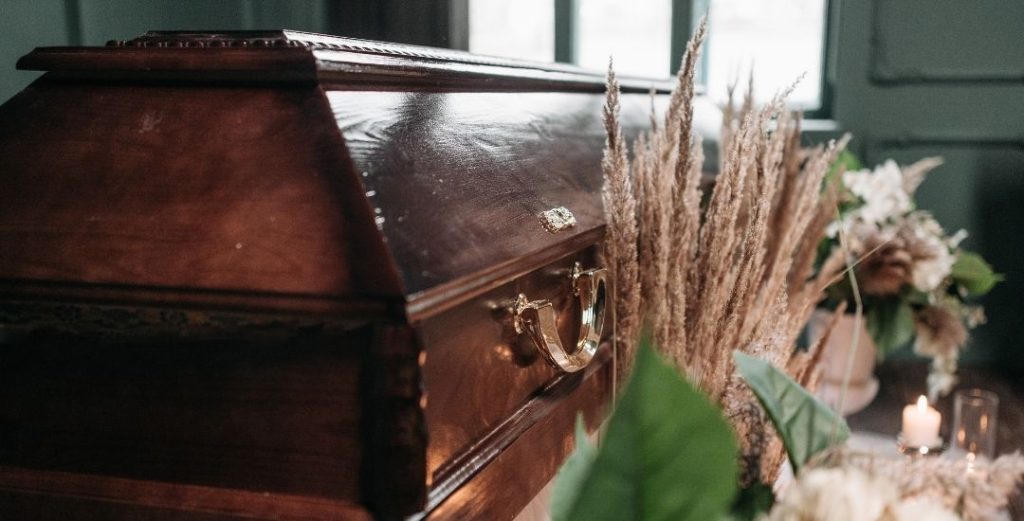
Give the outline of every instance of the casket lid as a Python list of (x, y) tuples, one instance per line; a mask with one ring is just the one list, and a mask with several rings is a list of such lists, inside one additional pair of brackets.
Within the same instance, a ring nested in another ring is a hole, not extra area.
[[(163, 288), (345, 302), (395, 300), (411, 320), (422, 319), (601, 240), (604, 230), (601, 188), (603, 74), (570, 66), (501, 59), (448, 50), (374, 42), (291, 31), (238, 32), (155, 32), (100, 48), (40, 48), (20, 60), (18, 68), (51, 71), (0, 110), (0, 152), (1, 180), (0, 240), (31, 254), (0, 256), (3, 272), (15, 280), (74, 282), (78, 287)], [(623, 82), (623, 122), (631, 136), (648, 125), (652, 91), (665, 95), (669, 82), (626, 78)], [(23, 225), (25, 199), (39, 198), (58, 211), (50, 227), (60, 232), (43, 237), (1, 232)], [(170, 269), (151, 262), (155, 239), (133, 227), (141, 212), (167, 236), (203, 235), (203, 239), (161, 249)], [(560, 208), (571, 211), (576, 225), (557, 232), (545, 224), (544, 212)], [(80, 185), (95, 201), (65, 205), (59, 198), (72, 196), (66, 183), (91, 178), (97, 183)], [(714, 109), (707, 105), (698, 114), (698, 128), (715, 129)], [(289, 218), (258, 225), (264, 214), (290, 209)], [(114, 203), (137, 192), (151, 198), (122, 207)], [(245, 245), (245, 250), (210, 253), (212, 244)], [(117, 231), (92, 227), (100, 210)], [(145, 270), (108, 270), (104, 263), (120, 266), (146, 264)], [(182, 204), (205, 216), (194, 220), (181, 213)], [(51, 154), (41, 158), (35, 145), (44, 142)], [(259, 144), (238, 141), (259, 133)], [(207, 223), (233, 223), (214, 231)], [(117, 110), (110, 111), (110, 97), (118, 98)], [(656, 96), (655, 104), (663, 108), (665, 96)], [(150, 155), (135, 157), (141, 145)]]

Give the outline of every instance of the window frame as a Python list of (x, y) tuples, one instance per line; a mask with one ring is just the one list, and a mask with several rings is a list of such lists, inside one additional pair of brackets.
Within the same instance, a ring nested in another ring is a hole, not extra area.
[[(838, 35), (837, 31), (840, 0), (825, 0), (825, 9), (822, 54), (822, 69), (820, 89), (820, 106), (816, 109), (804, 111), (804, 117), (808, 119), (827, 120), (833, 117), (836, 70), (835, 66)], [(675, 72), (678, 68), (687, 44), (699, 19), (698, 13), (708, 13), (711, 0), (672, 0), (670, 59), (669, 70)], [(577, 62), (576, 39), (578, 20), (577, 0), (554, 0), (555, 15), (554, 20), (555, 62), (573, 64)], [(451, 9), (452, 45), (457, 48), (468, 49), (468, 0), (451, 0)], [(707, 75), (706, 54), (698, 66), (698, 92), (704, 92), (703, 78)]]

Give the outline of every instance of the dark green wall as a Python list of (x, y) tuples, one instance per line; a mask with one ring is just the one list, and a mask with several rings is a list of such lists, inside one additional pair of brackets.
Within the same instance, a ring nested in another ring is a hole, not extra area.
[(1009, 278), (984, 300), (990, 323), (975, 332), (967, 360), (1014, 370), (1024, 369), (1024, 240), (1024, 115), (1024, 3), (1019, 0), (987, 0), (967, 3), (961, 0), (835, 0), (838, 4), (834, 115), (843, 128), (856, 136), (855, 149), (870, 164), (892, 157), (905, 164), (930, 155), (944, 156), (947, 163), (932, 173), (919, 191), (919, 206), (931, 210), (948, 231), (965, 228), (972, 234), (965, 245), (980, 252)]

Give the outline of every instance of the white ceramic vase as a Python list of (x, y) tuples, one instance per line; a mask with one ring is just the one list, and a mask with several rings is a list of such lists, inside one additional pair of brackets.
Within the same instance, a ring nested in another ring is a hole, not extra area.
[[(846, 372), (850, 349), (853, 347), (853, 334), (856, 321), (854, 314), (847, 314), (840, 318), (824, 348), (820, 365), (821, 379), (815, 394), (834, 409), (846, 416), (864, 409), (874, 398), (878, 392), (879, 382), (873, 373), (877, 354), (877, 349), (865, 325), (865, 320), (862, 316), (859, 326), (858, 344), (851, 363), (849, 384), (841, 411), (839, 405), (843, 380)], [(815, 310), (808, 324), (808, 336), (812, 345), (819, 339), (832, 316), (832, 312), (827, 310)]]

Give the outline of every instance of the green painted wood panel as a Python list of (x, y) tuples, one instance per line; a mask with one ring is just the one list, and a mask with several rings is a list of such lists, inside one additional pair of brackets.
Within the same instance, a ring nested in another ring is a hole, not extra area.
[(5, 101), (37, 77), (39, 73), (14, 70), (18, 58), (40, 45), (68, 45), (74, 43), (73, 37), (75, 33), (69, 29), (69, 25), (76, 25), (74, 18), (69, 21), (69, 3), (64, 0), (1, 0), (0, 5), (0, 102)]
[(982, 302), (990, 315), (989, 324), (975, 332), (966, 361), (977, 364), (990, 364), (1009, 371), (1024, 371), (1024, 352), (1020, 346), (1024, 333), (1024, 322), (1018, 318), (1024, 310), (1024, 210), (1024, 84), (1020, 38), (1024, 17), (1020, 0), (986, 0), (978, 3), (955, 0), (833, 0), (840, 9), (835, 63), (836, 77), (834, 116), (845, 130), (855, 134), (854, 149), (870, 164), (892, 157), (905, 164), (929, 155), (945, 156), (947, 163), (935, 171), (920, 189), (919, 206), (932, 211), (947, 229), (967, 228), (972, 235), (966, 246), (977, 249), (1009, 278)]

